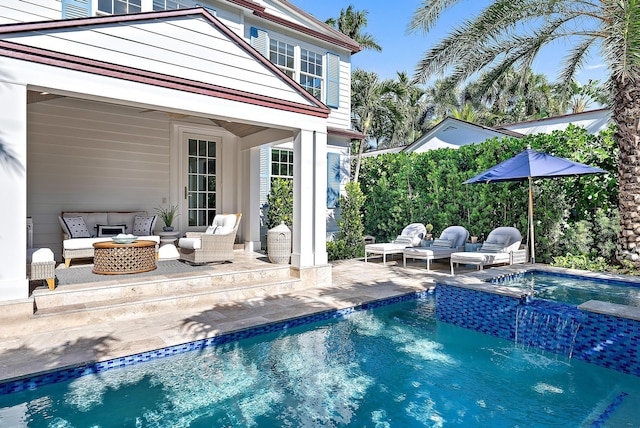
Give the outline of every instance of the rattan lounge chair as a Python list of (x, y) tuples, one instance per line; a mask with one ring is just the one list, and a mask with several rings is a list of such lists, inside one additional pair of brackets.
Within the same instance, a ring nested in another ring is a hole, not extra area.
[(407, 258), (420, 259), (426, 260), (426, 269), (430, 271), (430, 264), (431, 260), (449, 258), (455, 252), (464, 251), (465, 243), (470, 235), (467, 229), (461, 226), (450, 226), (445, 229), (438, 238), (434, 240), (430, 247), (411, 247), (403, 249), (403, 266), (406, 267), (406, 262)]
[(389, 243), (383, 243), (369, 244), (365, 245), (365, 262), (368, 262), (368, 254), (381, 254), (383, 258), (383, 264), (386, 264), (386, 256), (389, 254), (401, 254), (406, 247), (420, 245), (421, 241), (426, 236), (426, 229), (423, 223), (412, 223), (403, 229), (400, 235), (393, 241)]
[(520, 233), (516, 228), (510, 227), (498, 227), (490, 233), (479, 251), (475, 252), (459, 252), (451, 254), (451, 274), (454, 275), (454, 265), (463, 264), (476, 266), (481, 270), (487, 265), (506, 264), (525, 263), (527, 258), (527, 250), (521, 247), (522, 237)]
[(211, 225), (205, 233), (195, 232), (187, 232), (185, 237), (180, 239), (178, 243), (178, 247), (181, 259), (193, 264), (204, 264), (214, 262), (219, 262), (232, 261), (234, 257), (233, 248), (240, 221), (242, 214), (228, 214), (216, 215)]

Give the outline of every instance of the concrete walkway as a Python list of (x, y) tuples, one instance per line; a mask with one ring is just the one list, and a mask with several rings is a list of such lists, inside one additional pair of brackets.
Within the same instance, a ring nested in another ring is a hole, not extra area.
[(132, 319), (107, 322), (49, 332), (34, 332), (16, 337), (0, 340), (0, 381), (93, 361), (102, 361), (193, 341), (266, 323), (274, 322), (333, 309), (347, 308), (367, 302), (432, 288), (439, 277), (448, 278), (449, 263), (436, 263), (431, 267), (437, 271), (425, 272), (424, 263), (418, 263), (402, 269), (402, 262), (392, 261), (383, 266), (379, 261), (364, 263), (361, 259), (333, 263), (333, 283), (331, 287), (306, 289), (288, 294), (215, 306), (205, 311), (177, 311)]

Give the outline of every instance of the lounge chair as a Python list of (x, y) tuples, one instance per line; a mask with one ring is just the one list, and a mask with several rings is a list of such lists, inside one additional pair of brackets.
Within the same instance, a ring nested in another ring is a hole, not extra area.
[(430, 271), (430, 261), (436, 259), (449, 258), (454, 252), (464, 251), (465, 243), (469, 237), (469, 233), (463, 226), (450, 226), (443, 231), (439, 238), (435, 239), (430, 247), (417, 247), (405, 248), (403, 251), (403, 266), (406, 266), (406, 262), (407, 258), (420, 259), (426, 260), (426, 269)]
[(180, 259), (193, 264), (204, 264), (214, 262), (221, 262), (232, 261), (234, 257), (234, 253), (233, 248), (240, 221), (242, 214), (220, 214), (216, 215), (212, 223), (205, 233), (187, 232), (185, 238), (180, 238), (178, 245)]
[(524, 263), (526, 260), (526, 249), (521, 249), (522, 236), (516, 228), (510, 227), (498, 227), (490, 233), (479, 251), (475, 252), (457, 252), (452, 254), (450, 258), (451, 262), (451, 274), (454, 275), (454, 265), (463, 264), (477, 266), (481, 271), (484, 266), (500, 264), (505, 264)]
[(381, 254), (383, 258), (383, 264), (386, 264), (386, 256), (389, 254), (401, 254), (406, 247), (418, 246), (426, 235), (426, 229), (424, 224), (420, 223), (412, 223), (403, 229), (400, 235), (393, 241), (389, 243), (383, 243), (369, 244), (365, 245), (365, 262), (368, 262), (368, 254)]

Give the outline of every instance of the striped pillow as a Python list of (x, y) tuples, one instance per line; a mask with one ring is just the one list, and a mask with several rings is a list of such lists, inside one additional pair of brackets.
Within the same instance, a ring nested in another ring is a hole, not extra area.
[(438, 238), (436, 239), (435, 239), (432, 245), (432, 247), (442, 247), (451, 248), (453, 243), (451, 240)]
[(504, 244), (497, 243), (491, 242), (484, 242), (481, 248), (481, 251), (486, 252), (500, 252), (504, 251)]
[(409, 246), (413, 246), (413, 237), (404, 235), (400, 235), (392, 242), (395, 244), (399, 244)]

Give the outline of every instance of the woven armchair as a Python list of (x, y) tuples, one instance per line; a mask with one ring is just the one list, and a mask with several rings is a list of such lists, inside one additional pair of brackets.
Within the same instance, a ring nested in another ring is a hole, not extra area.
[(226, 215), (217, 215), (213, 222), (213, 226), (209, 229), (215, 229), (215, 226), (231, 216), (235, 216), (235, 223), (230, 233), (216, 234), (214, 230), (213, 233), (187, 232), (185, 238), (181, 238), (178, 243), (178, 247), (181, 259), (194, 264), (202, 264), (214, 262), (219, 262), (232, 261), (234, 257), (233, 248), (242, 213)]

